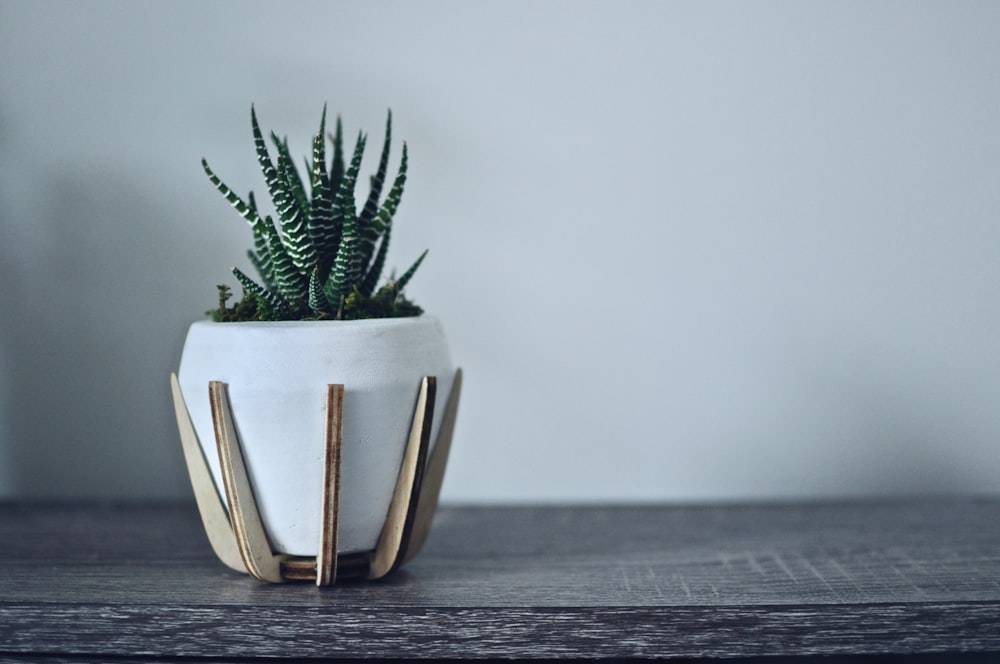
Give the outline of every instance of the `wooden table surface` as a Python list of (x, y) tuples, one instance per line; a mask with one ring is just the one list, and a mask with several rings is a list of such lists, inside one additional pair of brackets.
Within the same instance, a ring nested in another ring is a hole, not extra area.
[(1000, 653), (1000, 499), (953, 499), (873, 502), (691, 506), (444, 507), (439, 511), (429, 542), (418, 558), (382, 582), (347, 584), (321, 590), (310, 584), (265, 585), (230, 571), (213, 558), (193, 504), (0, 504), (0, 659), (32, 653), (81, 660), (113, 657), (159, 661), (180, 657), (239, 660), (261, 657), (309, 658), (368, 657), (724, 657), (906, 653)]

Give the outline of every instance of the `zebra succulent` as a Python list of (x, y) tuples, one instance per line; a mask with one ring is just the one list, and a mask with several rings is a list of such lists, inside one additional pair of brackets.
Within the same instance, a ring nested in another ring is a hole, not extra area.
[(403, 296), (402, 291), (425, 258), (426, 250), (399, 278), (391, 277), (378, 288), (388, 249), (392, 224), (405, 184), (408, 160), (405, 142), (398, 171), (385, 198), (381, 197), (387, 174), (391, 139), (391, 111), (387, 117), (384, 142), (376, 173), (370, 179), (370, 191), (360, 211), (356, 209), (355, 188), (367, 138), (359, 131), (350, 161), (345, 161), (342, 125), (338, 116), (335, 133), (330, 136), (333, 154), (328, 168), (326, 152), (326, 111), (324, 107), (319, 129), (313, 138), (311, 159), (306, 160), (307, 178), (304, 182), (290, 154), (287, 140), (270, 133), (277, 159), (273, 161), (252, 106), (251, 123), (257, 158), (279, 221), (259, 211), (252, 191), (245, 201), (221, 181), (202, 158), (202, 166), (214, 186), (250, 225), (255, 247), (247, 253), (260, 278), (259, 283), (234, 266), (233, 272), (245, 292), (243, 300), (230, 308), (227, 303), (232, 294), (228, 286), (219, 286), (219, 309), (208, 312), (218, 321), (341, 319), (417, 316), (423, 311)]

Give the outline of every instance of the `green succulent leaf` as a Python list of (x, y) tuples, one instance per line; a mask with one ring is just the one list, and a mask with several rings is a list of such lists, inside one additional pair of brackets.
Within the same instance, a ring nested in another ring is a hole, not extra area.
[(375, 217), (379, 207), (379, 201), (388, 166), (391, 142), (391, 124), (392, 118), (390, 109), (387, 117), (384, 143), (377, 171), (372, 177), (370, 183), (370, 193), (359, 217), (359, 226), (363, 232)]
[(270, 217), (267, 217), (264, 227), (269, 254), (271, 258), (272, 272), (276, 284), (283, 297), (292, 304), (297, 306), (306, 301), (308, 294), (308, 277), (302, 274), (296, 267), (289, 253), (286, 249)]
[(366, 139), (364, 135), (359, 133), (351, 163), (348, 169), (340, 180), (339, 185), (333, 198), (329, 214), (317, 215), (313, 221), (313, 225), (311, 230), (318, 255), (324, 258), (317, 263), (325, 274), (334, 265), (343, 244), (345, 229), (345, 218), (348, 212), (354, 217), (354, 188), (357, 174), (363, 155)]
[(203, 157), (202, 162), (203, 168), (212, 183), (216, 188), (246, 221), (254, 228), (262, 226), (264, 222), (260, 217), (255, 208), (250, 206), (245, 202), (233, 191), (218, 178), (208, 165), (207, 161)]
[(405, 183), (408, 164), (408, 158), (406, 144), (404, 143), (402, 156), (398, 173), (387, 197), (373, 220), (362, 232), (358, 251), (360, 263), (367, 267), (372, 260), (372, 256), (375, 251), (375, 245), (379, 238), (388, 232), (402, 196)]
[[(325, 243), (317, 249), (324, 255), (333, 257), (332, 266), (325, 284), (325, 290), (332, 303), (339, 303), (341, 296), (346, 295), (358, 279), (359, 270), (357, 257), (358, 235), (354, 196), (355, 183), (365, 148), (366, 138), (364, 134), (359, 132), (351, 162), (342, 180), (333, 202), (333, 232), (327, 234)], [(337, 245), (333, 246), (333, 239), (337, 239)]]
[[(300, 272), (307, 273), (311, 267), (314, 257), (311, 243), (306, 233), (306, 217), (303, 211), (304, 191), (300, 200), (295, 194), (297, 174), (288, 168), (287, 143), (279, 148), (279, 167), (276, 168), (272, 162), (253, 107), (251, 111), (252, 129), (258, 161), (268, 187), (269, 193), (277, 210), (280, 223), (289, 253)], [(267, 275), (273, 280), (274, 275)]]
[[(339, 248), (325, 290), (331, 303), (339, 303), (341, 298), (349, 294), (359, 279), (359, 263), (357, 259), (357, 251), (358, 243), (356, 214), (352, 203), (342, 208), (343, 231)], [(345, 176), (345, 183), (349, 182)]]
[(358, 289), (364, 297), (371, 297), (374, 291), (384, 267), (390, 240), (391, 230), (391, 226), (386, 228), (385, 232), (382, 236), (377, 253), (367, 270)]
[(253, 230), (255, 249), (247, 251), (252, 263), (261, 279), (269, 289), (276, 289), (276, 278), (267, 239), (264, 233), (257, 229)]
[[(320, 127), (313, 140), (313, 159), (311, 167), (311, 183), (313, 188), (312, 193), (314, 201), (320, 193), (330, 192), (331, 188), (330, 179), (326, 167), (325, 138), (324, 138), (326, 122), (326, 106), (324, 105), (323, 113), (321, 119)], [(316, 186), (321, 185), (322, 189), (318, 193)]]
[(258, 161), (265, 179), (269, 192), (277, 207), (281, 218), (283, 208), (294, 204), (294, 200), (291, 200), (291, 192), (286, 189), (282, 180), (279, 176), (278, 172), (271, 160), (267, 147), (256, 116), (254, 107), (252, 105), (251, 112), (252, 130)]
[(232, 267), (232, 271), (245, 290), (268, 303), (273, 310), (282, 313), (291, 313), (292, 306), (279, 294), (273, 292), (265, 288), (256, 282), (236, 267)]
[(396, 282), (398, 288), (401, 292), (413, 276), (427, 255), (429, 250), (425, 250), (411, 266)]
[(321, 317), (335, 313), (324, 289), (323, 281), (320, 276), (318, 267), (310, 274), (309, 291), (309, 308), (317, 317)]
[[(315, 216), (329, 215), (327, 202), (324, 142), (325, 108), (324, 115), (320, 129), (313, 142), (313, 159), (311, 178), (313, 200), (309, 206), (310, 212), (308, 217), (298, 214), (282, 222), (282, 237), (286, 248), (296, 268), (304, 275), (311, 274), (316, 265), (317, 252), (313, 239), (312, 228), (315, 224)], [(298, 176), (286, 168), (286, 180)]]
[(406, 181), (408, 165), (408, 155), (407, 146), (404, 141), (400, 166), (390, 191), (371, 224), (368, 230), (369, 238), (372, 242), (389, 227), (400, 203)]
[(326, 171), (323, 126), (313, 139), (312, 190), (313, 199), (307, 233), (313, 248), (313, 268), (318, 268), (320, 280), (325, 280), (330, 268), (331, 261), (326, 248), (335, 241), (339, 242), (340, 229), (334, 218), (333, 199), (329, 177)]
[(295, 204), (298, 208), (301, 214), (308, 218), (310, 211), (310, 201), (301, 178), (289, 150), (287, 139), (282, 140), (272, 131), (271, 138), (278, 151), (278, 160), (277, 167), (279, 176), (291, 193)]
[(330, 183), (331, 191), (337, 191), (343, 178), (345, 171), (345, 165), (343, 149), (343, 134), (341, 117), (338, 114), (334, 134), (329, 137), (332, 143), (333, 149), (333, 158), (331, 164), (329, 179)]

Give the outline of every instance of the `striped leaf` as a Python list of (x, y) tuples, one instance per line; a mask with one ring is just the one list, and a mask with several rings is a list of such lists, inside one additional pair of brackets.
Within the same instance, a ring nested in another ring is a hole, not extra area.
[(359, 251), (363, 265), (368, 265), (375, 250), (375, 244), (380, 236), (389, 229), (401, 199), (406, 179), (408, 164), (407, 146), (404, 142), (400, 167), (391, 189), (380, 209), (362, 236)]
[(305, 205), (294, 194), (296, 173), (289, 173), (287, 167), (283, 162), (287, 159), (287, 141), (284, 145), (284, 151), (279, 146), (279, 169), (273, 165), (253, 107), (252, 108), (252, 129), (257, 156), (271, 197), (277, 210), (281, 228), (290, 254), (297, 268), (304, 273), (308, 273), (313, 259), (310, 242), (306, 232), (306, 217), (302, 210)]
[(400, 166), (392, 187), (370, 227), (370, 234), (381, 234), (390, 224), (398, 208), (403, 192), (407, 176), (408, 162), (408, 152), (406, 143), (404, 141)]
[(249, 253), (255, 268), (263, 281), (265, 286), (272, 289), (276, 287), (276, 282), (271, 255), (266, 234), (259, 228), (254, 228), (253, 231), (255, 250), (250, 250)]
[(388, 114), (383, 148), (376, 174), (372, 176), (370, 183), (371, 189), (367, 200), (359, 217), (359, 226), (363, 233), (375, 216), (378, 210), (381, 193), (387, 171), (391, 141), (391, 124), (392, 118), (390, 109)]
[[(357, 219), (353, 204), (349, 204), (342, 208), (343, 229), (340, 246), (337, 252), (333, 267), (328, 278), (325, 289), (328, 298), (331, 303), (339, 303), (343, 297), (350, 293), (360, 277), (360, 264), (357, 259)], [(344, 184), (342, 188), (349, 183), (349, 175), (345, 175)]]
[(399, 291), (403, 290), (423, 261), (429, 250), (425, 250), (409, 269), (396, 281), (397, 287)]
[[(325, 287), (331, 298), (331, 302), (338, 302), (341, 294), (349, 293), (351, 288), (358, 279), (360, 270), (357, 251), (358, 239), (357, 214), (354, 209), (354, 187), (361, 165), (361, 159), (364, 155), (366, 138), (364, 134), (359, 132), (351, 160), (333, 200), (333, 230), (317, 248), (321, 255), (333, 258), (332, 265)], [(334, 239), (338, 240), (337, 245), (333, 244)]]
[(325, 156), (325, 140), (324, 136), (325, 114), (324, 109), (324, 118), (319, 131), (313, 138), (313, 154), (311, 178), (312, 194), (311, 212), (306, 232), (312, 247), (312, 269), (319, 268), (321, 282), (327, 277), (332, 260), (329, 247), (335, 247), (339, 241), (340, 230), (335, 223), (329, 177), (326, 171)]
[(380, 245), (372, 263), (368, 268), (359, 287), (359, 291), (366, 297), (371, 297), (374, 292), (384, 267), (391, 234), (391, 227), (390, 225), (382, 236)]
[(252, 129), (257, 157), (268, 188), (269, 193), (279, 212), (279, 218), (283, 218), (282, 208), (293, 203), (285, 198), (290, 198), (290, 192), (285, 188), (271, 159), (253, 107), (252, 105), (251, 113)]
[(322, 268), (329, 269), (334, 263), (342, 245), (344, 234), (344, 222), (347, 211), (354, 217), (354, 186), (365, 148), (366, 138), (360, 131), (359, 133), (351, 163), (341, 180), (333, 199), (329, 217), (317, 215), (311, 230), (317, 254), (325, 260), (318, 261)]
[(326, 168), (325, 149), (326, 105), (324, 104), (321, 120), (320, 127), (313, 141), (313, 159), (311, 169), (314, 201), (316, 197), (316, 192), (315, 188), (317, 180), (321, 182), (325, 190), (330, 190), (330, 180)]
[(335, 313), (331, 303), (328, 298), (323, 286), (323, 282), (320, 276), (319, 268), (313, 270), (310, 276), (309, 289), (309, 307), (314, 314), (318, 316), (329, 315)]
[(275, 133), (271, 131), (271, 138), (278, 151), (278, 160), (277, 167), (279, 176), (291, 193), (300, 213), (307, 219), (310, 213), (310, 202), (305, 190), (303, 181), (295, 165), (289, 150), (287, 139), (281, 141)]
[(240, 282), (244, 289), (264, 300), (275, 312), (287, 315), (292, 313), (289, 303), (279, 295), (265, 288), (254, 281), (237, 267), (233, 267), (232, 272)]
[(336, 123), (335, 133), (329, 137), (333, 146), (333, 157), (330, 172), (329, 179), (331, 191), (337, 191), (343, 178), (345, 170), (345, 166), (343, 150), (343, 134), (341, 117), (338, 115)]
[(332, 282), (333, 280), (332, 272), (330, 276), (324, 284), (323, 289), (328, 302), (335, 313), (335, 319), (341, 319), (346, 294), (334, 289)]
[[(254, 241), (254, 250), (248, 250), (248, 256), (265, 285), (269, 290), (277, 290), (266, 237), (261, 226), (257, 226), (252, 229)], [(248, 206), (256, 212), (258, 210), (254, 195), (252, 191), (248, 194)]]
[[(282, 220), (282, 237), (286, 248), (296, 268), (304, 275), (311, 274), (316, 265), (317, 252), (311, 231), (314, 215), (324, 215), (327, 207), (325, 203), (325, 163), (324, 142), (325, 108), (320, 130), (313, 142), (313, 160), (311, 178), (313, 200), (309, 207), (310, 211), (309, 216), (296, 214), (292, 219)], [(296, 176), (286, 165), (284, 173), (287, 182)]]
[(204, 157), (201, 162), (204, 170), (212, 183), (216, 188), (242, 217), (254, 228), (262, 227), (264, 223), (256, 211), (255, 206), (253, 208), (245, 202), (217, 177), (210, 168)]
[(308, 293), (308, 278), (296, 268), (292, 259), (285, 247), (270, 217), (267, 218), (264, 230), (266, 234), (268, 249), (271, 260), (274, 280), (282, 296), (295, 308), (299, 308), (307, 301)]
[[(300, 213), (297, 205), (292, 205), (290, 211), (286, 209), (287, 214), (281, 223), (281, 237), (296, 269), (303, 274), (309, 274), (316, 261), (316, 252), (313, 246), (312, 240), (309, 236), (308, 217)], [(291, 184), (294, 175), (288, 168), (288, 163), (281, 159), (279, 170), (286, 184)], [(289, 197), (289, 201), (293, 200)]]
[(259, 254), (253, 250), (247, 250), (247, 256), (249, 260), (254, 267), (260, 277), (262, 282), (264, 282), (264, 286), (270, 290), (277, 290), (276, 286), (269, 279), (266, 275), (267, 273), (267, 268)]

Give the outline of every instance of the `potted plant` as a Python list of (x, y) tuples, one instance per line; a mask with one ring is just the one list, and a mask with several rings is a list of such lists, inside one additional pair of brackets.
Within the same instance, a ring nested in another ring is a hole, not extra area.
[[(367, 140), (359, 131), (349, 161), (345, 160), (343, 132), (339, 116), (332, 137), (332, 158), (327, 159), (325, 107), (302, 180), (286, 140), (271, 132), (274, 159), (251, 107), (251, 126), (257, 156), (278, 221), (259, 209), (252, 193), (244, 200), (222, 181), (203, 158), (202, 165), (211, 182), (252, 229), (254, 248), (248, 254), (260, 280), (232, 268), (244, 297), (231, 305), (232, 289), (219, 285), (218, 308), (209, 312), (212, 319), (190, 325), (175, 383), (175, 403), (184, 438), (186, 410), (219, 496), (228, 495), (220, 430), (222, 406), (212, 401), (211, 385), (223, 386), (224, 408), (270, 549), (279, 557), (316, 556), (323, 530), (324, 458), (329, 462), (324, 433), (333, 416), (328, 385), (342, 385), (337, 510), (338, 538), (334, 553), (343, 555), (374, 550), (380, 541), (413, 428), (424, 377), (436, 378), (436, 403), (431, 391), (433, 418), (428, 418), (430, 446), (438, 440), (450, 398), (456, 377), (439, 320), (426, 315), (402, 293), (428, 253), (421, 254), (402, 275), (381, 282), (394, 219), (406, 180), (408, 157), (405, 143), (396, 175), (384, 196), (390, 156), (392, 115), (388, 114), (381, 156), (360, 209), (354, 194)], [(231, 495), (228, 518), (234, 520)]]

